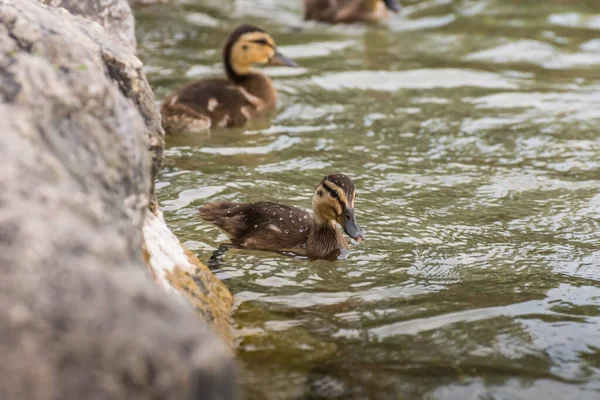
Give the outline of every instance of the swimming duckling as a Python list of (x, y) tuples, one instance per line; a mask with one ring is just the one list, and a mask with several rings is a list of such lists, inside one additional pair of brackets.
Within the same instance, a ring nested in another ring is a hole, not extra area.
[(269, 77), (252, 69), (253, 65), (262, 64), (280, 65), (294, 67), (298, 66), (295, 62), (278, 52), (275, 43), (269, 34), (259, 27), (245, 24), (236, 28), (230, 35), (224, 46), (223, 53), (223, 62), (228, 79), (214, 78), (190, 83), (164, 99), (161, 108), (163, 126), (168, 133), (180, 131), (193, 132), (205, 131), (211, 127), (242, 127), (247, 121), (275, 108), (277, 101), (277, 94)]
[(305, 20), (313, 20), (325, 22), (336, 23), (371, 22), (377, 22), (387, 17), (390, 10), (396, 13), (400, 11), (400, 6), (397, 0), (305, 0)]
[(199, 210), (202, 219), (215, 225), (224, 230), (230, 238), (233, 245), (244, 248), (286, 253), (288, 252), (314, 259), (327, 259), (332, 260), (338, 257), (344, 249), (348, 249), (348, 243), (340, 232), (336, 229), (336, 222), (342, 226), (347, 235), (359, 242), (363, 240), (363, 233), (355, 219), (354, 207), (356, 194), (354, 184), (348, 176), (341, 174), (332, 174), (327, 176), (317, 185), (312, 200), (312, 213), (296, 207), (270, 202), (236, 203), (226, 201), (207, 204)]

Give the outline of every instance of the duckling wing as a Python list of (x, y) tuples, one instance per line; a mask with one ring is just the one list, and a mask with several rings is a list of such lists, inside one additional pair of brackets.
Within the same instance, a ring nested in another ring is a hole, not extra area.
[(347, 23), (364, 21), (369, 20), (370, 11), (365, 6), (365, 0), (305, 0), (305, 20), (311, 19), (324, 22), (337, 23)]
[(333, 21), (335, 18), (336, 6), (337, 0), (305, 0), (305, 10), (304, 19), (306, 20), (329, 21)]
[(300, 254), (305, 254), (304, 246), (307, 240), (312, 224), (312, 216), (310, 212), (299, 208), (271, 202), (238, 203), (228, 202), (220, 202), (216, 203), (209, 203), (200, 209), (201, 218), (218, 226), (226, 232), (233, 242), (243, 247), (271, 251), (284, 252), (288, 251)]
[(199, 115), (210, 118), (212, 127), (231, 127), (244, 125), (253, 111), (254, 107), (238, 86), (227, 80), (215, 78), (194, 82), (185, 86), (176, 93), (164, 99), (161, 111), (165, 120), (175, 114), (180, 114), (187, 109), (190, 115)]

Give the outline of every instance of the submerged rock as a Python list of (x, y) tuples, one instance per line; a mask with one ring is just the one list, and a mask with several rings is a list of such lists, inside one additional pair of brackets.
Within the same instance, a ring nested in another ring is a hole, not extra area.
[(142, 250), (142, 226), (150, 220), (148, 209), (153, 193), (151, 181), (162, 160), (162, 132), (150, 89), (141, 71), (141, 63), (127, 48), (108, 38), (101, 26), (59, 8), (51, 8), (33, 0), (3, 0), (0, 5), (0, 181), (0, 352), (5, 362), (0, 363), (0, 398), (5, 399), (151, 399), (237, 399), (232, 354), (206, 323), (196, 317), (189, 306), (157, 289), (145, 265)]

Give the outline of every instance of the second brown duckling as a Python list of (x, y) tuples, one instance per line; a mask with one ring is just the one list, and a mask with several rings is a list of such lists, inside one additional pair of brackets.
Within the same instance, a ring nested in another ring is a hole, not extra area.
[(323, 22), (336, 23), (373, 22), (377, 22), (387, 17), (390, 11), (396, 12), (400, 12), (400, 5), (397, 0), (305, 0), (305, 20), (314, 20)]
[(257, 117), (275, 108), (277, 101), (277, 93), (270, 78), (264, 74), (252, 69), (252, 65), (263, 64), (280, 65), (294, 67), (298, 66), (294, 61), (286, 57), (277, 50), (274, 40), (262, 29), (252, 25), (245, 24), (236, 28), (230, 35), (225, 44), (223, 51), (223, 63), (228, 79), (214, 78), (190, 83), (164, 99), (161, 108), (163, 126), (167, 134), (182, 131), (194, 133), (207, 130), (212, 127), (241, 127), (249, 120)]
[(342, 174), (329, 174), (317, 185), (312, 198), (312, 213), (296, 207), (270, 202), (236, 203), (226, 201), (210, 203), (199, 209), (202, 219), (215, 225), (224, 230), (230, 238), (233, 245), (244, 248), (294, 254), (306, 256), (310, 259), (327, 259), (332, 260), (338, 257), (344, 249), (348, 249), (348, 243), (340, 232), (336, 229), (336, 223), (340, 224), (348, 236), (360, 242), (363, 238), (363, 233), (356, 221), (354, 209), (356, 195), (354, 182), (347, 176)]

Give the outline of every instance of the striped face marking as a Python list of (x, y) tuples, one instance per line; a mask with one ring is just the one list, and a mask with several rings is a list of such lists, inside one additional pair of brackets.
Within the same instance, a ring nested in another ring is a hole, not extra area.
[(258, 31), (242, 34), (233, 45), (230, 57), (231, 64), (235, 71), (240, 74), (248, 73), (252, 65), (257, 64), (267, 64), (275, 56), (276, 50), (276, 45), (273, 39), (267, 33)]
[(336, 217), (342, 214), (342, 213), (347, 206), (346, 195), (344, 191), (338, 186), (334, 183), (326, 179), (322, 184), (322, 185), (326, 192), (329, 194), (330, 198), (334, 200), (338, 204), (335, 204), (336, 213)]
[(362, 241), (363, 237), (363, 233), (356, 221), (354, 206), (356, 196), (354, 183), (348, 176), (341, 174), (331, 174), (326, 176), (316, 188), (312, 200), (313, 216), (316, 223), (320, 225), (329, 224), (335, 226), (336, 223), (340, 225), (348, 236), (358, 241)]
[(354, 206), (355, 192), (353, 187), (345, 187), (337, 184), (328, 179), (324, 179), (322, 183), (316, 188), (314, 197), (313, 198), (313, 209), (315, 212), (315, 217), (321, 220), (338, 220), (346, 208), (353, 208)]

